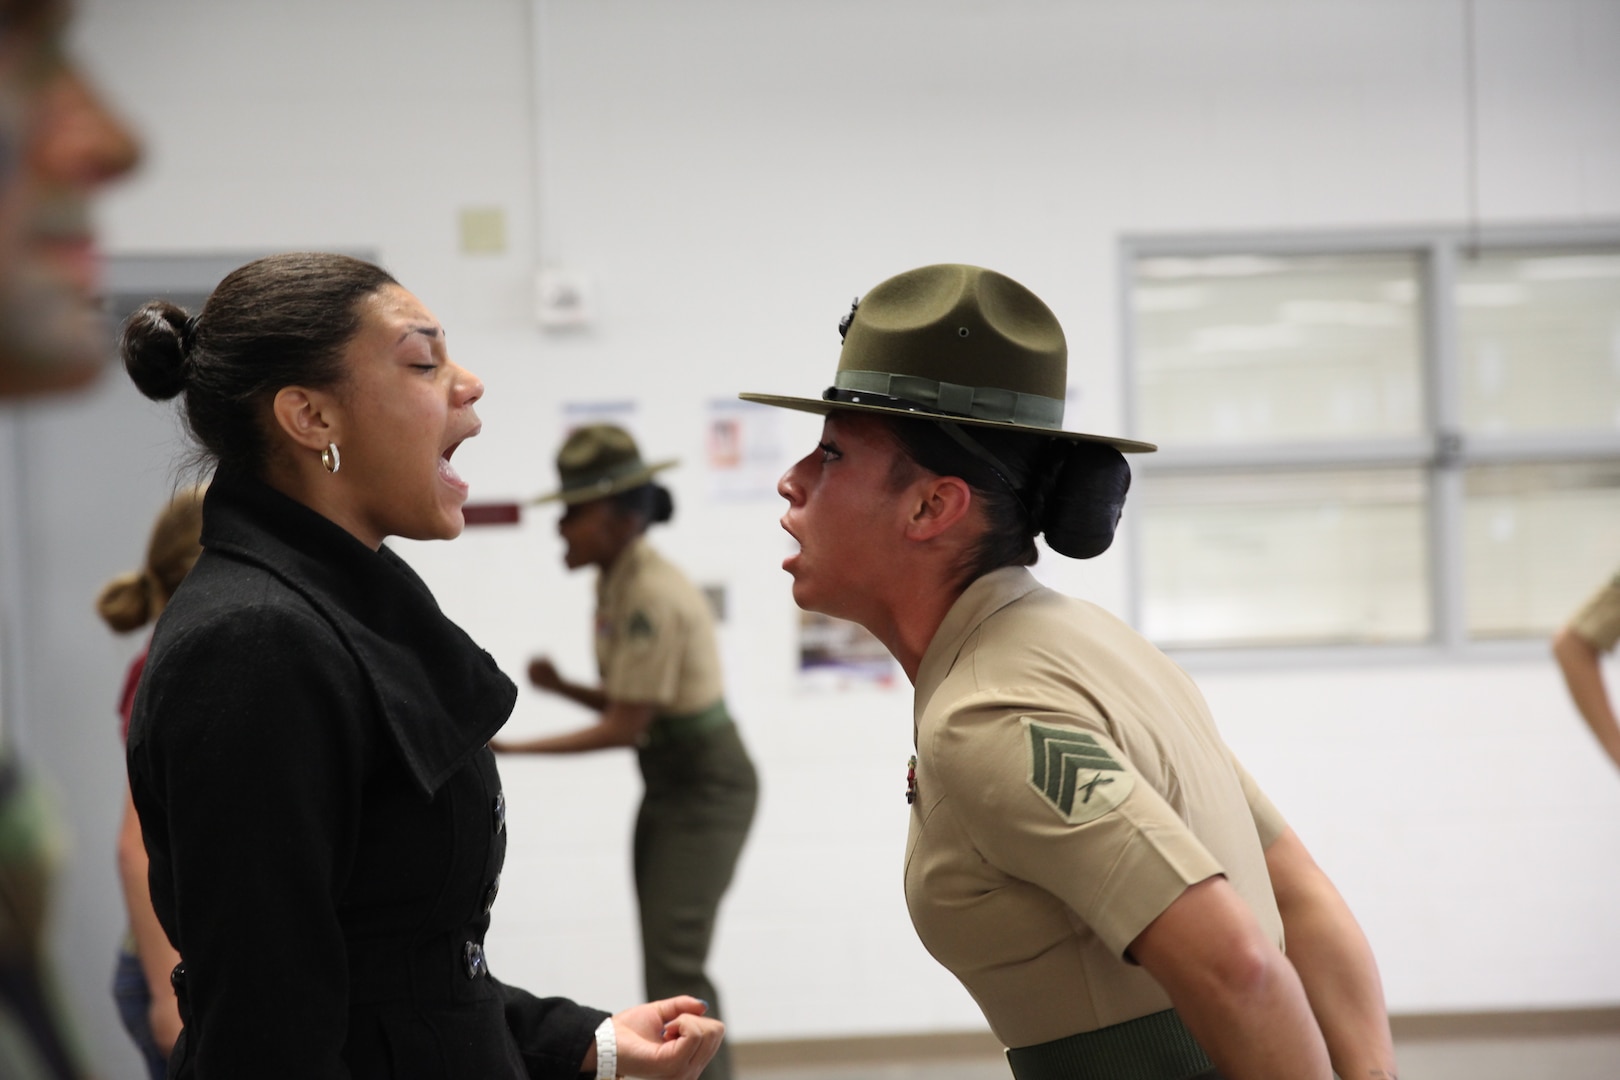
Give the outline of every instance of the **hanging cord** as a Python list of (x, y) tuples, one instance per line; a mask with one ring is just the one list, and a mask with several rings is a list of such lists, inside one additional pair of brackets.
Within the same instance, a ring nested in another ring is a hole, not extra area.
[(1465, 155), (1467, 235), (1464, 251), (1470, 260), (1477, 259), (1480, 246), (1478, 152), (1477, 55), (1475, 8), (1474, 0), (1463, 0), (1465, 54), (1464, 59), (1466, 120), (1465, 125), (1466, 151)]

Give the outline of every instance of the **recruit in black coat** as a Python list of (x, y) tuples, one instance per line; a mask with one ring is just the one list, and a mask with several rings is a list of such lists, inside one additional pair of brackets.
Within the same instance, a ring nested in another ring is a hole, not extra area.
[(132, 791), (150, 855), (150, 889), (158, 918), (185, 961), (179, 984), (185, 1029), (170, 1074), (193, 1080), (375, 1077), (496, 1080), (575, 1077), (604, 1012), (506, 987), (491, 975), (482, 950), (506, 845), (504, 800), (488, 740), (508, 718), (517, 692), (488, 655), (442, 613), (424, 583), (390, 550), (373, 551), (327, 518), (247, 477), (219, 476), (205, 499), (202, 557), (158, 622), (127, 744)]

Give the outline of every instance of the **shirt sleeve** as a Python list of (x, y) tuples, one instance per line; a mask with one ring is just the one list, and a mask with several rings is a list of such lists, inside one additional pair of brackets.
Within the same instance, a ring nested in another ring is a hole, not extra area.
[(686, 633), (674, 606), (642, 592), (624, 606), (611, 628), (612, 647), (603, 671), (602, 691), (610, 700), (663, 707), (671, 705), (677, 699)]
[(120, 693), (117, 709), (120, 725), (120, 738), (127, 743), (129, 726), (133, 710), (136, 693), (147, 656), (147, 650), (144, 646), (141, 651), (133, 660), (128, 668)]
[(337, 903), (356, 849), (367, 752), (359, 672), (324, 623), (282, 611), (247, 608), (174, 641), (166, 656), (152, 655), (138, 704), (130, 757), (137, 807), (152, 850), (153, 895), (170, 899), (165, 928), (184, 959), (187, 1014), (186, 1050), (196, 1075), (267, 1080), (289, 1076), (341, 1080), (351, 1074), (341, 1058), (348, 1017), (349, 971)]
[(1239, 780), (1259, 837), (1262, 849), (1267, 848), (1289, 828), (1286, 820), (1234, 755), (1230, 759)]
[(1610, 652), (1620, 640), (1620, 574), (1613, 579), (1590, 598), (1570, 621), (1569, 628), (1599, 651)]
[(954, 714), (935, 764), (971, 839), (984, 858), (1007, 875), (1035, 884), (1064, 902), (1118, 955), (1123, 957), (1132, 941), (1191, 885), (1223, 872), (1223, 868), (1152, 786), (1144, 780), (1101, 725), (1087, 726), (1075, 717), (999, 715), (991, 708), (980, 715)]
[(496, 982), (507, 1022), (517, 1044), (530, 1080), (573, 1080), (580, 1075), (579, 1065), (594, 1042), (595, 1028), (610, 1015), (604, 1011), (579, 1005), (565, 998), (540, 998), (522, 989)]

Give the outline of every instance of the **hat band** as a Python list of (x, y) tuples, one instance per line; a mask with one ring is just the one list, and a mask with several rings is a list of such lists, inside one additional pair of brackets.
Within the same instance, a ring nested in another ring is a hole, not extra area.
[(875, 394), (898, 400), (904, 407), (914, 407), (919, 411), (991, 421), (1007, 422), (1053, 430), (1061, 430), (1065, 402), (1061, 399), (1023, 393), (997, 387), (977, 387), (914, 376), (862, 370), (843, 370), (836, 373), (834, 386), (823, 395), (825, 400), (850, 400), (846, 394)]
[(605, 469), (582, 470), (572, 476), (562, 475), (562, 492), (571, 494), (584, 490), (597, 489), (605, 491), (621, 480), (645, 469), (643, 462), (637, 457), (616, 464)]

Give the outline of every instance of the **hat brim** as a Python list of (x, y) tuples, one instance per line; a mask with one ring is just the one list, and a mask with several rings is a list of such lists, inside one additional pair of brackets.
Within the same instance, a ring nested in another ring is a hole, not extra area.
[(563, 489), (536, 497), (529, 501), (529, 505), (540, 505), (555, 502), (571, 505), (607, 498), (643, 485), (656, 474), (679, 464), (677, 458), (665, 461), (646, 465), (641, 469), (606, 482), (573, 489)]
[(745, 401), (823, 415), (835, 411), (864, 412), (920, 420), (955, 423), (967, 426), (1038, 435), (1108, 445), (1124, 453), (1149, 453), (1158, 450), (1156, 444), (1137, 440), (1051, 429), (1005, 421), (988, 420), (917, 410), (903, 409), (886, 406), (753, 393), (740, 393), (739, 398)]

